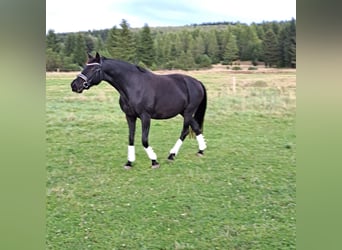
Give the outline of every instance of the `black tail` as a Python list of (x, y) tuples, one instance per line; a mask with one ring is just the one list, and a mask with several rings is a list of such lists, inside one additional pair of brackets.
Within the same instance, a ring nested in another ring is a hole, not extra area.
[(196, 120), (200, 127), (202, 134), (203, 132), (203, 125), (204, 119), (207, 103), (207, 95), (205, 86), (201, 83), (202, 87), (204, 91), (204, 96), (201, 103), (200, 104), (194, 116), (195, 121)]
[[(202, 134), (203, 132), (203, 127), (204, 119), (207, 103), (207, 94), (205, 86), (201, 83), (204, 92), (204, 96), (197, 110), (194, 115), (194, 118), (199, 125)], [(190, 138), (191, 138), (195, 137), (194, 130), (193, 132), (190, 126)]]

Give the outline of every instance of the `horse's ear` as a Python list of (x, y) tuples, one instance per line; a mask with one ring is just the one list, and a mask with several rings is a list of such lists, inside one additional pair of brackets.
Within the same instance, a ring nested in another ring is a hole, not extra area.
[(95, 58), (97, 63), (100, 63), (101, 62), (101, 58), (98, 52), (96, 52), (96, 54)]
[(92, 59), (94, 57), (88, 52), (87, 51), (88, 59)]

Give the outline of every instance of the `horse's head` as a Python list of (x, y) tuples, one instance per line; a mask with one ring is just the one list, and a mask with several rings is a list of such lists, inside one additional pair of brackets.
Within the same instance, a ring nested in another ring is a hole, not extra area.
[(73, 92), (82, 93), (83, 89), (88, 89), (93, 86), (98, 84), (103, 80), (102, 63), (100, 55), (97, 52), (95, 57), (94, 57), (89, 54), (88, 55), (88, 61), (82, 72), (78, 75), (77, 74), (77, 78), (72, 81), (71, 86)]

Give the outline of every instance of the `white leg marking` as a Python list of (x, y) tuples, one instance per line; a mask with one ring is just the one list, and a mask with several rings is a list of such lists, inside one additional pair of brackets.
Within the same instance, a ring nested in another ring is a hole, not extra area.
[(206, 143), (202, 134), (200, 134), (196, 136), (197, 142), (198, 140), (199, 150), (205, 150), (207, 148)]
[(152, 160), (157, 160), (157, 156), (153, 150), (151, 146), (147, 147), (149, 148), (144, 148), (147, 154), (151, 161)]
[(128, 161), (133, 162), (135, 161), (135, 146), (128, 146)]
[(182, 146), (183, 141), (180, 139), (178, 139), (174, 146), (170, 151), (170, 154), (174, 154), (177, 155), (181, 146)]

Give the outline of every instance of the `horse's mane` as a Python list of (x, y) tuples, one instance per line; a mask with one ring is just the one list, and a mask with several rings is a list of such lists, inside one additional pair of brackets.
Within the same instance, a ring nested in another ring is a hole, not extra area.
[(103, 61), (107, 61), (117, 63), (124, 67), (127, 71), (143, 73), (147, 73), (151, 72), (149, 70), (142, 67), (138, 65), (134, 64), (121, 60), (117, 59), (114, 59), (103, 57), (102, 58)]
[(138, 65), (136, 65), (136, 67), (140, 72), (144, 73), (148, 72), (147, 69), (144, 68)]

